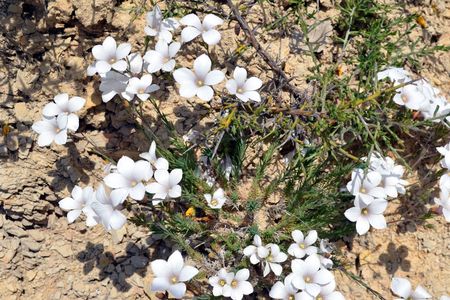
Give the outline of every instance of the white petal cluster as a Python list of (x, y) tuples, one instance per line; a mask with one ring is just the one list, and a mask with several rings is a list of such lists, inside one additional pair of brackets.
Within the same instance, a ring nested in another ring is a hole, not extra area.
[(225, 76), (223, 72), (219, 70), (211, 70), (212, 63), (210, 58), (205, 53), (195, 59), (193, 69), (193, 70), (186, 68), (182, 68), (175, 70), (173, 74), (174, 78), (180, 85), (179, 92), (182, 97), (189, 98), (196, 96), (205, 101), (209, 101), (213, 98), (214, 92), (212, 86), (216, 85), (224, 80)]
[(253, 293), (253, 287), (248, 280), (250, 275), (249, 269), (241, 269), (235, 273), (231, 272), (227, 272), (225, 268), (220, 269), (217, 274), (217, 275), (210, 277), (208, 281), (213, 288), (213, 295), (216, 297), (220, 296), (229, 297), (234, 300), (241, 300), (245, 295), (249, 295)]
[(447, 172), (443, 175), (441, 177), (439, 181), (439, 186), (440, 190), (439, 197), (434, 198), (434, 202), (439, 206), (439, 210), (443, 215), (446, 221), (450, 223), (450, 142), (444, 146), (436, 148), (439, 153), (444, 156), (440, 163), (443, 168), (447, 169)]
[[(159, 90), (159, 85), (153, 83), (153, 78), (151, 74), (145, 74), (144, 60), (139, 53), (130, 53), (131, 49), (131, 44), (124, 43), (117, 46), (116, 41), (111, 37), (107, 37), (104, 41), (102, 45), (97, 45), (93, 47), (92, 52), (96, 62), (88, 68), (88, 75), (93, 75), (96, 73), (100, 74), (101, 82), (99, 88), (102, 93), (102, 98), (103, 102), (108, 102), (117, 95), (126, 100), (131, 101), (136, 97), (142, 101), (147, 100), (152, 92)], [(163, 45), (166, 42), (162, 41)]]
[(222, 188), (218, 188), (212, 195), (210, 194), (205, 194), (204, 197), (209, 207), (213, 209), (218, 209), (222, 208), (222, 207), (227, 200), (223, 189)]
[[(393, 99), (394, 102), (411, 110), (419, 111), (425, 119), (429, 119), (435, 122), (445, 121), (446, 125), (450, 118), (446, 116), (450, 113), (450, 105), (440, 91), (440, 90), (434, 87), (425, 79), (421, 79), (396, 90), (396, 94)], [(411, 81), (410, 73), (401, 68), (393, 68), (391, 67), (377, 74), (378, 80), (388, 78), (397, 85)]]
[(147, 24), (144, 29), (146, 35), (151, 37), (155, 37), (156, 39), (165, 41), (166, 43), (170, 43), (172, 40), (172, 32), (178, 28), (180, 24), (176, 19), (172, 18), (168, 18), (164, 19), (161, 11), (158, 5), (156, 5), (152, 11), (148, 12), (146, 18)]
[(250, 257), (250, 261), (253, 265), (262, 262), (264, 267), (263, 276), (267, 276), (271, 271), (278, 276), (282, 274), (282, 268), (281, 264), (287, 260), (287, 255), (281, 251), (278, 245), (271, 243), (272, 244), (263, 245), (262, 241), (259, 235), (254, 235), (253, 245), (247, 246), (244, 250), (244, 256)]
[(186, 26), (182, 31), (181, 36), (184, 43), (188, 42), (201, 35), (204, 42), (209, 45), (214, 45), (219, 43), (221, 36), (219, 32), (214, 28), (223, 24), (223, 20), (215, 15), (211, 14), (206, 15), (202, 23), (197, 15), (193, 14), (189, 14), (180, 19), (180, 23)]
[(151, 267), (155, 277), (151, 285), (151, 290), (159, 292), (169, 292), (170, 295), (177, 299), (182, 299), (186, 292), (186, 282), (190, 280), (198, 274), (199, 270), (196, 268), (185, 264), (182, 256), (179, 251), (176, 251), (171, 254), (167, 260), (158, 259), (151, 262)]
[(391, 289), (394, 294), (400, 297), (396, 299), (407, 300), (407, 299), (416, 300), (420, 300), (431, 299), (432, 297), (422, 286), (418, 285), (415, 290), (412, 289), (412, 285), (408, 279), (398, 277), (394, 277), (391, 282)]
[(73, 97), (69, 99), (69, 95), (65, 93), (54, 96), (54, 102), (48, 103), (43, 110), (43, 119), (34, 123), (32, 129), (39, 134), (38, 141), (38, 146), (49, 146), (52, 142), (61, 145), (66, 144), (68, 131), (74, 132), (78, 130), (79, 124), (79, 117), (75, 113), (83, 107), (85, 103), (85, 99), (78, 97)]
[(236, 95), (237, 98), (244, 102), (248, 102), (250, 100), (257, 102), (260, 102), (261, 100), (260, 94), (256, 91), (262, 86), (262, 82), (259, 78), (253, 77), (247, 78), (247, 73), (246, 69), (240, 67), (236, 67), (233, 73), (233, 78), (228, 80), (226, 84), (226, 88), (231, 95)]
[(397, 164), (389, 157), (384, 157), (379, 153), (373, 152), (369, 158), (363, 158), (362, 160), (367, 162), (368, 166), (366, 170), (358, 168), (352, 171), (351, 180), (347, 185), (347, 189), (351, 194), (355, 196), (354, 203), (354, 207), (348, 209), (345, 213), (346, 218), (352, 222), (356, 222), (356, 227), (358, 234), (362, 235), (368, 232), (371, 226), (377, 229), (383, 229), (387, 227), (385, 219), (383, 214), (388, 204), (387, 198), (395, 198), (400, 194), (406, 193), (405, 186), (408, 182), (402, 179), (404, 172), (404, 168)]

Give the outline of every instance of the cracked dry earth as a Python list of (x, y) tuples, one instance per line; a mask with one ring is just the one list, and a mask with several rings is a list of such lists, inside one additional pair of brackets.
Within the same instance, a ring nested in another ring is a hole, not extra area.
[[(67, 196), (75, 184), (96, 185), (101, 179), (106, 162), (93, 151), (83, 139), (76, 139), (65, 147), (39, 148), (35, 143), (30, 127), (40, 116), (41, 109), (56, 93), (63, 92), (87, 98), (87, 104), (82, 113), (81, 130), (101, 148), (117, 158), (125, 154), (136, 157), (138, 152), (148, 150), (148, 143), (134, 127), (127, 114), (113, 103), (102, 104), (98, 92), (98, 83), (84, 75), (90, 60), (89, 50), (110, 34), (121, 40), (128, 39), (137, 49), (142, 47), (145, 19), (142, 14), (135, 19), (132, 13), (143, 1), (89, 0), (60, 0), (44, 2), (36, 0), (17, 1), (1, 0), (0, 7), (0, 122), (4, 130), (0, 140), (0, 299), (154, 299), (155, 295), (148, 291), (152, 276), (149, 264), (155, 252), (170, 251), (169, 247), (154, 247), (156, 238), (150, 233), (129, 223), (121, 230), (112, 235), (105, 232), (101, 226), (87, 229), (82, 222), (68, 225), (63, 213), (57, 206), (58, 200)], [(436, 297), (450, 292), (450, 239), (449, 226), (440, 217), (424, 222), (415, 221), (414, 216), (428, 209), (428, 204), (406, 205), (412, 201), (394, 200), (389, 209), (390, 227), (386, 230), (372, 232), (365, 236), (336, 243), (350, 271), (359, 275), (387, 299), (391, 299), (389, 284), (392, 276), (408, 276), (414, 285), (421, 283)], [(450, 45), (450, 1), (439, 1), (431, 3), (427, 0), (417, 5), (408, 5), (408, 12), (421, 12), (429, 22), (428, 31), (437, 38), (437, 44)], [(310, 62), (308, 58), (289, 49), (289, 38), (274, 40), (267, 38), (263, 42), (272, 56), (281, 61), (291, 61), (285, 68), (287, 75), (295, 78), (293, 84), (304, 86), (304, 75)], [(196, 121), (206, 112), (185, 107), (173, 87), (168, 87), (170, 93), (163, 105), (163, 111), (175, 122), (177, 130), (181, 133), (194, 126), (198, 129), (210, 126), (206, 121)], [(449, 95), (450, 56), (447, 52), (426, 60), (423, 75)], [(372, 294), (336, 270), (338, 287), (348, 299), (373, 299)], [(223, 43), (234, 45), (234, 23), (223, 27)], [(328, 10), (318, 14), (323, 18), (336, 16), (332, 3), (322, 3)], [(166, 134), (156, 122), (156, 134)], [(253, 73), (264, 77), (262, 70), (254, 69)]]

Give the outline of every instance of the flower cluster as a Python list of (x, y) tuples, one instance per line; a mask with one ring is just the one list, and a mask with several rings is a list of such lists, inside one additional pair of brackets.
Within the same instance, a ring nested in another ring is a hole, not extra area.
[(448, 171), (443, 175), (441, 177), (439, 181), (439, 187), (440, 189), (439, 198), (434, 198), (434, 202), (439, 205), (439, 209), (444, 216), (445, 220), (450, 223), (450, 143), (449, 143), (442, 147), (437, 147), (437, 151), (445, 157), (441, 161), (441, 166)]
[(397, 164), (389, 157), (383, 157), (380, 153), (374, 152), (368, 158), (364, 158), (368, 165), (368, 170), (358, 168), (352, 171), (351, 180), (347, 185), (347, 189), (351, 194), (355, 196), (354, 203), (354, 207), (348, 209), (345, 213), (346, 218), (352, 222), (356, 222), (356, 229), (359, 235), (367, 233), (371, 226), (377, 229), (384, 229), (387, 225), (383, 214), (388, 204), (387, 198), (395, 198), (400, 194), (404, 194), (407, 181), (403, 180), (404, 168)]
[[(343, 295), (339, 292), (335, 291), (336, 286), (333, 274), (327, 269), (332, 267), (331, 254), (331, 249), (326, 240), (322, 240), (320, 244), (320, 248), (314, 246), (318, 239), (317, 232), (313, 230), (308, 233), (306, 238), (300, 230), (293, 230), (292, 235), (294, 243), (289, 246), (288, 252), (293, 258), (291, 262), (291, 273), (285, 277), (284, 281), (278, 281), (273, 285), (269, 295), (274, 299), (315, 299), (320, 296), (323, 299), (344, 299)], [(283, 269), (282, 264), (288, 260), (288, 255), (281, 251), (278, 245), (272, 243), (264, 245), (260, 237), (256, 234), (253, 240), (253, 244), (248, 246), (244, 250), (244, 255), (250, 258), (250, 263), (255, 264), (263, 263), (263, 277), (267, 276), (271, 271), (277, 276), (281, 276)]]
[(396, 90), (396, 94), (393, 99), (394, 102), (409, 109), (420, 112), (424, 118), (432, 121), (433, 122), (450, 121), (450, 117), (447, 116), (450, 112), (450, 105), (446, 99), (441, 93), (440, 90), (434, 87), (426, 80), (422, 79), (412, 82), (410, 75), (407, 71), (401, 68), (395, 68), (391, 67), (377, 74), (378, 80), (388, 78), (397, 85), (406, 84), (406, 85)]
[(154, 195), (152, 201), (155, 205), (168, 198), (177, 198), (181, 196), (181, 187), (179, 184), (182, 178), (182, 169), (174, 169), (169, 174), (169, 163), (164, 157), (157, 158), (156, 153), (156, 145), (153, 141), (148, 152), (140, 154), (143, 160), (134, 161), (130, 158), (126, 156), (122, 156), (117, 163), (105, 177), (104, 181), (94, 193), (93, 187), (87, 187), (82, 189), (76, 185), (72, 191), (72, 197), (65, 198), (59, 202), (59, 206), (64, 210), (69, 211), (67, 217), (70, 224), (83, 212), (86, 217), (86, 225), (91, 226), (101, 223), (108, 230), (116, 230), (121, 228), (126, 222), (126, 217), (122, 214), (121, 209), (124, 202), (128, 197), (134, 200), (139, 201), (143, 200), (146, 192)]
[[(159, 90), (160, 86), (152, 83), (153, 77), (158, 72), (173, 72), (173, 77), (179, 85), (179, 93), (182, 97), (189, 98), (196, 96), (204, 101), (210, 101), (214, 95), (214, 91), (212, 87), (222, 82), (225, 78), (225, 74), (220, 70), (211, 70), (212, 63), (210, 58), (204, 53), (194, 60), (193, 70), (183, 67), (173, 71), (176, 65), (175, 58), (183, 43), (189, 42), (201, 35), (204, 42), (210, 46), (220, 43), (221, 35), (215, 28), (223, 24), (223, 20), (212, 14), (207, 14), (202, 22), (196, 14), (189, 14), (178, 20), (172, 18), (164, 19), (161, 11), (157, 5), (153, 10), (147, 14), (147, 25), (144, 30), (147, 35), (157, 39), (154, 50), (149, 50), (142, 56), (139, 52), (131, 53), (131, 45), (127, 43), (117, 45), (113, 37), (107, 37), (101, 45), (93, 46), (92, 53), (96, 61), (88, 69), (87, 73), (91, 76), (98, 73), (101, 79), (100, 89), (103, 101), (108, 102), (117, 95), (130, 102), (136, 97), (143, 101), (147, 100), (152, 92)], [(247, 78), (247, 70), (236, 66), (232, 79), (227, 81), (226, 87), (230, 94), (245, 102), (251, 100), (261, 102), (260, 94), (256, 91), (262, 86), (262, 81), (255, 77)], [(173, 35), (180, 25), (184, 26), (181, 32), (181, 41), (172, 41)]]
[(79, 117), (75, 113), (83, 107), (85, 103), (85, 99), (78, 97), (73, 97), (69, 99), (69, 94), (64, 93), (54, 96), (54, 102), (47, 103), (43, 110), (43, 119), (34, 123), (32, 129), (39, 134), (38, 141), (38, 145), (42, 147), (45, 146), (49, 146), (53, 141), (57, 144), (62, 145), (66, 143), (68, 138), (68, 131), (75, 132), (78, 130), (79, 124)]

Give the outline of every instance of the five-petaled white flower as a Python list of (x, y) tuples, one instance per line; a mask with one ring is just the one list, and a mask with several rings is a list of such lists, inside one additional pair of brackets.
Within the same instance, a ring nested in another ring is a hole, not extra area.
[(175, 79), (180, 85), (179, 92), (182, 97), (190, 98), (196, 95), (203, 101), (208, 101), (213, 98), (214, 92), (211, 86), (215, 85), (224, 80), (225, 76), (223, 72), (219, 70), (215, 70), (211, 71), (211, 59), (205, 54), (203, 54), (194, 61), (194, 72), (187, 68), (181, 68), (174, 71), (173, 75)]
[(347, 190), (354, 195), (356, 200), (360, 200), (366, 204), (368, 204), (374, 200), (374, 198), (385, 198), (386, 196), (385, 190), (380, 186), (382, 180), (382, 176), (378, 172), (370, 171), (366, 172), (362, 169), (355, 169), (352, 173), (351, 177), (351, 181), (347, 183)]
[(228, 297), (234, 300), (241, 300), (244, 295), (248, 295), (253, 293), (253, 286), (247, 281), (249, 277), (250, 273), (248, 269), (241, 269), (234, 274), (229, 284), (225, 285), (223, 289), (223, 296)]
[(93, 55), (96, 60), (95, 67), (96, 71), (101, 74), (104, 74), (112, 69), (122, 72), (126, 70), (128, 65), (125, 59), (131, 51), (131, 45), (128, 43), (123, 43), (117, 46), (116, 41), (111, 37), (107, 37), (104, 41), (102, 45), (97, 45), (93, 47), (92, 51)]
[(129, 80), (128, 85), (126, 89), (126, 92), (131, 95), (136, 95), (140, 100), (144, 101), (148, 99), (151, 93), (159, 89), (159, 86), (155, 84), (152, 84), (152, 75), (148, 74), (144, 75), (140, 78), (134, 77)]
[(299, 290), (292, 285), (292, 279), (294, 275), (293, 274), (289, 274), (289, 275), (285, 277), (284, 282), (279, 281), (274, 284), (271, 289), (269, 293), (269, 296), (274, 299), (289, 300), (301, 300)]
[(67, 141), (67, 132), (66, 123), (61, 119), (57, 120), (56, 116), (53, 118), (44, 118), (40, 121), (35, 122), (32, 126), (32, 128), (35, 132), (39, 134), (38, 141), (38, 145), (42, 147), (44, 146), (48, 146), (54, 141), (56, 144), (61, 145), (65, 144)]
[(352, 222), (356, 222), (356, 229), (359, 235), (367, 233), (371, 226), (377, 229), (383, 229), (387, 227), (386, 221), (383, 214), (387, 206), (387, 201), (384, 199), (377, 199), (379, 198), (373, 200), (370, 204), (366, 204), (363, 202), (356, 199), (354, 201), (354, 207), (350, 208), (345, 211), (345, 217)]
[(168, 170), (169, 168), (169, 163), (166, 159), (162, 157), (158, 158), (156, 155), (156, 145), (155, 141), (152, 141), (148, 152), (141, 153), (139, 156), (144, 159), (151, 163), (157, 170)]
[(226, 87), (229, 93), (238, 97), (241, 101), (246, 102), (252, 100), (256, 102), (260, 102), (261, 100), (260, 94), (256, 91), (262, 86), (262, 82), (259, 78), (255, 77), (251, 77), (247, 79), (247, 72), (245, 68), (236, 67), (233, 73), (233, 79), (229, 79), (226, 83)]
[(67, 216), (68, 222), (69, 224), (73, 222), (80, 216), (81, 212), (85, 213), (86, 219), (86, 226), (93, 226), (97, 224), (98, 216), (91, 207), (91, 205), (94, 200), (94, 192), (91, 186), (83, 188), (76, 185), (73, 189), (71, 193), (71, 197), (67, 197), (59, 201), (59, 205), (62, 210), (68, 211)]
[(77, 130), (79, 126), (79, 119), (75, 112), (79, 111), (83, 107), (85, 103), (85, 99), (78, 97), (73, 97), (69, 99), (69, 95), (65, 93), (62, 93), (55, 96), (53, 102), (46, 104), (43, 110), (43, 115), (48, 118), (55, 117), (59, 119), (58, 123), (62, 124), (66, 124), (66, 128), (73, 131)]
[(419, 300), (430, 299), (433, 297), (420, 285), (419, 284), (413, 292), (411, 283), (407, 279), (398, 277), (394, 277), (391, 282), (391, 289), (394, 294), (402, 298), (399, 298), (403, 300), (409, 299), (414, 300)]
[(167, 72), (173, 71), (176, 62), (174, 58), (179, 50), (181, 46), (181, 44), (177, 42), (172, 42), (169, 46), (165, 41), (161, 40), (155, 44), (155, 50), (148, 50), (144, 56), (144, 60), (148, 63), (147, 71), (150, 73), (154, 73), (160, 70)]
[(292, 278), (292, 284), (297, 288), (308, 293), (310, 296), (316, 297), (320, 292), (322, 287), (330, 283), (334, 278), (331, 272), (326, 269), (321, 268), (321, 264), (319, 259), (317, 255), (310, 255), (305, 260), (299, 259), (294, 259), (291, 264), (292, 271), (294, 275)]
[(215, 27), (223, 24), (223, 20), (215, 15), (211, 14), (206, 15), (202, 23), (198, 16), (194, 14), (189, 14), (180, 19), (180, 23), (187, 26), (182, 31), (181, 35), (183, 43), (189, 42), (201, 34), (205, 43), (209, 45), (214, 45), (219, 43), (221, 36), (219, 32), (215, 28)]
[(141, 160), (135, 162), (130, 158), (126, 156), (122, 156), (117, 163), (117, 171), (113, 173), (108, 174), (104, 179), (105, 184), (111, 188), (115, 189), (115, 192), (125, 195), (125, 197), (129, 195), (131, 198), (138, 201), (143, 199), (145, 195), (145, 187), (143, 182), (150, 180), (153, 174), (151, 166), (149, 162)]
[(112, 191), (112, 193), (101, 184), (97, 189), (95, 193), (95, 200), (91, 203), (91, 207), (97, 215), (100, 221), (107, 231), (118, 230), (126, 223), (127, 219), (120, 211), (121, 207), (121, 203), (125, 200), (126, 195)]
[(269, 250), (263, 244), (261, 239), (259, 235), (255, 235), (253, 241), (253, 245), (250, 245), (246, 247), (243, 251), (244, 255), (248, 257), (250, 257), (250, 262), (253, 264), (257, 264), (261, 261), (265, 259), (269, 254)]
[(295, 242), (289, 246), (288, 251), (289, 254), (297, 258), (302, 258), (306, 255), (311, 255), (317, 253), (318, 249), (317, 247), (312, 245), (317, 241), (318, 236), (317, 231), (313, 230), (309, 231), (305, 239), (302, 231), (298, 230), (294, 230), (291, 234)]
[(445, 187), (443, 188), (441, 187), (439, 198), (434, 198), (434, 202), (438, 205), (439, 205), (443, 215), (444, 215), (445, 220), (448, 222), (450, 222), (450, 191), (446, 188)]
[(152, 203), (155, 205), (166, 199), (168, 195), (171, 198), (177, 198), (181, 196), (182, 192), (181, 186), (179, 184), (182, 178), (182, 169), (173, 169), (170, 173), (166, 170), (161, 169), (157, 169), (154, 173), (154, 178), (157, 182), (153, 182), (146, 186), (146, 191), (149, 193), (154, 194)]
[(151, 268), (155, 276), (155, 277), (151, 285), (151, 291), (168, 292), (176, 299), (182, 299), (186, 291), (186, 286), (185, 282), (188, 281), (198, 274), (198, 269), (194, 267), (185, 264), (181, 253), (177, 250), (171, 254), (167, 260), (158, 259), (151, 262)]
[(227, 199), (222, 188), (218, 188), (213, 194), (214, 195), (209, 194), (205, 194), (204, 196), (207, 202), (209, 207), (215, 209), (219, 209), (223, 206)]
[(168, 43), (170, 43), (172, 39), (172, 35), (171, 31), (173, 31), (179, 27), (179, 23), (176, 19), (172, 18), (163, 19), (162, 12), (157, 4), (152, 11), (148, 12), (146, 17), (147, 23), (144, 29), (146, 35), (155, 37)]
[(264, 262), (264, 266), (263, 277), (267, 276), (270, 273), (271, 269), (276, 276), (277, 276), (281, 275), (282, 271), (282, 266), (279, 264), (287, 260), (287, 256), (285, 253), (281, 252), (279, 246), (275, 244), (267, 244), (266, 247), (269, 251), (269, 253), (265, 259)]
[(230, 272), (227, 272), (225, 268), (223, 268), (218, 271), (217, 275), (213, 276), (208, 279), (209, 284), (213, 287), (213, 293), (214, 297), (223, 296), (224, 292), (224, 287), (230, 285), (234, 277), (234, 273)]

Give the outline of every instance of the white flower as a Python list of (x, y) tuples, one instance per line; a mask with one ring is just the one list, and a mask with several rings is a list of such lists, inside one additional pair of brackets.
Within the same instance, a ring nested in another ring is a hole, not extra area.
[(152, 141), (148, 152), (141, 153), (139, 156), (144, 159), (151, 163), (157, 170), (168, 170), (169, 168), (169, 163), (165, 158), (161, 157), (162, 158), (157, 158), (156, 153), (156, 145), (155, 141)]
[(100, 185), (95, 194), (95, 200), (91, 204), (92, 208), (99, 218), (99, 220), (108, 231), (113, 230), (117, 230), (121, 228), (126, 223), (127, 219), (120, 211), (121, 205), (120, 205), (125, 199), (126, 195), (112, 191), (106, 190), (104, 186)]
[(448, 189), (444, 188), (442, 189), (441, 189), (439, 198), (434, 198), (434, 202), (441, 207), (443, 216), (447, 222), (450, 222), (450, 192)]
[(399, 105), (403, 105), (408, 108), (414, 110), (427, 110), (429, 105), (429, 100), (422, 90), (422, 85), (416, 83), (410, 84), (401, 88), (396, 90), (397, 94), (394, 96), (393, 101)]
[(94, 200), (94, 192), (92, 188), (88, 186), (83, 189), (76, 185), (73, 189), (71, 193), (71, 197), (67, 197), (59, 201), (59, 205), (62, 210), (68, 211), (67, 216), (68, 222), (69, 224), (73, 222), (80, 216), (81, 212), (85, 213), (86, 219), (86, 226), (93, 226), (97, 224), (98, 217), (91, 207), (91, 205)]
[(389, 67), (389, 68), (385, 70), (378, 73), (377, 74), (378, 81), (383, 79), (388, 78), (396, 84), (396, 85), (410, 81), (409, 72), (405, 70), (402, 68)]
[[(382, 176), (381, 187), (383, 187), (387, 196), (394, 198), (398, 196), (398, 193), (402, 194), (406, 193), (405, 185), (409, 183), (405, 180), (401, 179), (404, 173), (404, 169), (403, 166), (395, 164), (394, 160), (389, 157), (385, 157), (381, 156), (378, 152), (373, 152), (370, 158), (369, 165), (370, 170), (377, 172)], [(368, 158), (364, 158), (365, 161)]]
[(303, 233), (299, 230), (294, 230), (291, 235), (295, 242), (289, 246), (288, 251), (289, 254), (297, 258), (302, 258), (306, 255), (317, 254), (318, 248), (312, 245), (317, 241), (318, 236), (317, 231), (313, 230), (309, 231), (305, 239)]
[(44, 118), (40, 121), (36, 121), (32, 126), (32, 129), (39, 134), (38, 141), (38, 145), (42, 147), (50, 145), (54, 140), (56, 144), (61, 145), (65, 144), (67, 141), (67, 131), (66, 124), (63, 119), (51, 118)]
[(140, 74), (143, 70), (143, 59), (140, 53), (137, 52), (133, 53), (132, 53), (126, 57), (129, 63), (130, 68), (130, 72), (133, 74)]
[(118, 94), (124, 98), (130, 101), (134, 96), (126, 93), (126, 88), (128, 84), (130, 78), (127, 76), (113, 71), (109, 71), (101, 78), (101, 82), (99, 88), (102, 93), (102, 99), (105, 103), (110, 101), (114, 96)]
[(157, 4), (152, 11), (148, 12), (146, 17), (147, 25), (144, 29), (146, 35), (155, 37), (168, 43), (170, 43), (172, 39), (172, 35), (171, 31), (173, 31), (179, 27), (179, 24), (177, 20), (172, 18), (163, 19), (162, 12)]
[(377, 229), (383, 229), (387, 227), (385, 219), (383, 213), (387, 206), (387, 201), (384, 199), (375, 199), (369, 204), (365, 204), (364, 202), (354, 199), (354, 207), (350, 208), (345, 211), (345, 217), (352, 222), (356, 222), (356, 229), (359, 235), (367, 233), (371, 226)]
[(181, 46), (181, 44), (177, 42), (172, 42), (169, 46), (165, 41), (161, 40), (155, 44), (155, 50), (148, 50), (144, 56), (144, 60), (148, 63), (147, 71), (150, 73), (154, 73), (160, 70), (167, 72), (173, 71), (176, 63), (174, 58), (179, 50)]
[(364, 169), (354, 169), (351, 176), (351, 181), (347, 183), (347, 190), (355, 196), (355, 199), (360, 200), (367, 204), (371, 202), (375, 198), (385, 198), (386, 194), (384, 190), (380, 185), (382, 180), (382, 176), (378, 172), (368, 171), (366, 175)]
[(224, 80), (225, 76), (223, 72), (219, 70), (215, 70), (211, 71), (211, 59), (205, 54), (203, 54), (194, 61), (194, 72), (187, 68), (181, 68), (174, 71), (173, 75), (175, 79), (180, 85), (179, 92), (182, 97), (190, 98), (196, 95), (201, 99), (205, 101), (212, 100), (214, 92), (211, 86), (215, 85)]
[(413, 292), (411, 284), (407, 279), (404, 278), (394, 277), (391, 282), (391, 289), (394, 294), (402, 298), (399, 299), (409, 299), (416, 300), (431, 299), (432, 297), (423, 287), (419, 285)]
[(265, 259), (264, 262), (264, 268), (263, 277), (267, 276), (270, 273), (271, 269), (276, 276), (277, 276), (281, 275), (282, 271), (282, 266), (279, 264), (287, 260), (287, 256), (285, 253), (281, 252), (279, 246), (275, 244), (267, 244), (266, 248), (269, 249), (269, 253)]
[(285, 277), (284, 282), (279, 281), (274, 284), (271, 289), (269, 293), (269, 296), (274, 299), (291, 300), (301, 300), (300, 294), (297, 288), (295, 288), (292, 284), (292, 280), (293, 274), (289, 274), (289, 275)]
[(126, 156), (122, 156), (117, 163), (117, 171), (113, 173), (108, 174), (104, 179), (105, 184), (111, 188), (116, 189), (115, 192), (125, 195), (124, 199), (128, 196), (135, 200), (142, 200), (145, 195), (145, 187), (143, 182), (150, 180), (153, 174), (151, 166), (149, 162), (141, 160), (135, 162), (130, 158)]
[(316, 299), (327, 300), (345, 300), (345, 297), (340, 292), (336, 291), (335, 292), (336, 284), (334, 278), (330, 283), (326, 285), (321, 287), (319, 294), (315, 297), (312, 296), (305, 291), (300, 292), (300, 299), (303, 300), (312, 300)]
[(252, 264), (256, 264), (263, 260), (264, 259), (269, 255), (269, 251), (263, 244), (261, 239), (259, 235), (255, 235), (253, 241), (253, 245), (250, 245), (246, 247), (243, 251), (243, 252), (245, 256), (250, 257), (250, 261)]
[(231, 272), (227, 272), (225, 268), (221, 268), (218, 272), (216, 276), (214, 276), (210, 277), (208, 281), (211, 286), (213, 287), (213, 294), (215, 297), (222, 296), (224, 292), (224, 288), (225, 286), (229, 286), (234, 278), (234, 273)]
[(92, 51), (93, 55), (96, 59), (95, 68), (98, 73), (105, 73), (113, 69), (122, 72), (126, 70), (128, 65), (126, 61), (124, 60), (131, 51), (131, 45), (128, 43), (124, 43), (117, 46), (116, 41), (111, 37), (107, 37), (104, 41), (102, 45), (97, 45), (93, 47)]
[(185, 282), (188, 281), (198, 274), (198, 269), (194, 267), (185, 264), (182, 256), (179, 251), (174, 251), (167, 260), (158, 259), (151, 262), (151, 266), (153, 273), (155, 276), (151, 286), (151, 291), (168, 292), (176, 299), (182, 299), (186, 291), (186, 286)]
[(168, 195), (171, 198), (177, 198), (181, 196), (182, 192), (181, 186), (179, 184), (182, 178), (182, 169), (173, 169), (170, 173), (166, 170), (157, 169), (154, 173), (154, 177), (157, 182), (153, 182), (146, 186), (146, 191), (149, 193), (154, 194), (152, 203), (155, 205), (166, 199)]
[(441, 147), (437, 147), (436, 149), (440, 154), (444, 156), (444, 157), (441, 161), (441, 166), (448, 169), (450, 168), (450, 143), (447, 144)]
[(215, 28), (215, 27), (223, 24), (223, 20), (215, 15), (211, 14), (206, 15), (202, 23), (198, 16), (194, 14), (189, 14), (180, 19), (180, 23), (187, 26), (182, 31), (181, 36), (184, 43), (188, 42), (192, 40), (201, 34), (204, 41), (206, 43), (209, 45), (214, 45), (219, 43), (221, 36), (219, 32)]
[(321, 269), (320, 261), (317, 255), (310, 255), (305, 260), (299, 259), (294, 259), (291, 264), (291, 268), (293, 273), (292, 282), (293, 286), (299, 289), (307, 292), (310, 296), (316, 297), (320, 292), (322, 287), (330, 283), (334, 278), (331, 272), (325, 269)]
[(225, 203), (227, 199), (222, 188), (218, 188), (213, 194), (214, 195), (209, 194), (205, 194), (204, 196), (207, 202), (209, 207), (214, 209), (218, 209), (222, 208), (223, 204)]
[(253, 293), (253, 287), (248, 280), (250, 274), (248, 269), (242, 269), (232, 276), (234, 277), (230, 280), (230, 284), (224, 286), (223, 291), (223, 296), (228, 297), (234, 300), (241, 300), (244, 295), (248, 295)]
[(135, 94), (140, 100), (144, 101), (148, 99), (150, 95), (150, 93), (155, 91), (159, 89), (159, 86), (155, 84), (152, 84), (152, 76), (153, 75), (147, 74), (145, 75), (144, 75), (140, 78), (134, 77), (129, 80), (126, 90), (127, 93), (134, 96)]
[(440, 300), (450, 300), (450, 296), (446, 295), (442, 295), (440, 298)]
[(233, 73), (233, 79), (229, 79), (226, 83), (226, 87), (230, 94), (235, 95), (244, 102), (251, 100), (258, 102), (262, 101), (261, 100), (260, 95), (257, 91), (262, 85), (262, 81), (258, 78), (254, 77), (247, 78), (247, 72), (245, 68), (236, 67)]
[(85, 103), (85, 99), (78, 97), (73, 97), (69, 99), (69, 95), (65, 93), (61, 93), (54, 97), (54, 102), (49, 103), (44, 107), (43, 111), (43, 115), (48, 118), (55, 117), (62, 120), (58, 121), (61, 124), (66, 124), (66, 128), (73, 131), (77, 130), (79, 126), (79, 119), (75, 112), (79, 111), (83, 107)]

